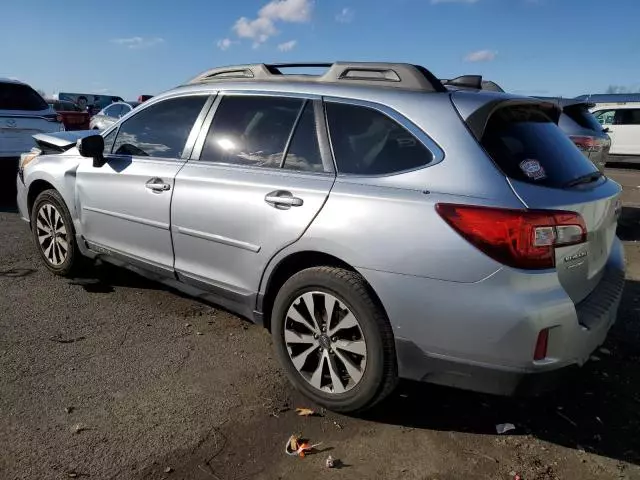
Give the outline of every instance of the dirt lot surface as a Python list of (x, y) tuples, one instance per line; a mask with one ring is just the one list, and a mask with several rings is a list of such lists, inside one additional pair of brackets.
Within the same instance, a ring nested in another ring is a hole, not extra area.
[[(605, 347), (566, 388), (542, 399), (507, 399), (403, 382), (389, 400), (359, 419), (331, 413), (311, 418), (297, 417), (292, 408), (311, 405), (289, 386), (274, 359), (269, 333), (224, 311), (180, 295), (130, 273), (106, 266), (97, 267), (87, 278), (62, 279), (48, 273), (38, 259), (26, 227), (6, 200), (0, 216), (0, 479), (269, 479), (513, 479), (517, 473), (524, 479), (640, 479), (640, 243), (640, 228), (621, 228), (628, 260), (628, 280), (619, 319)], [(293, 433), (301, 433), (315, 443), (321, 441), (320, 452), (302, 459), (284, 455), (285, 440)], [(640, 172), (613, 170), (608, 173), (624, 185), (626, 203), (640, 205)], [(496, 423), (513, 423), (516, 429), (504, 435), (496, 435)], [(340, 468), (328, 470), (323, 466), (328, 455), (341, 460)]]

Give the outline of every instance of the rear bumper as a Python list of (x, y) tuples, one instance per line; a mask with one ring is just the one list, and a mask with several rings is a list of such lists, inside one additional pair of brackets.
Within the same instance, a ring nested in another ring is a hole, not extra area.
[[(616, 318), (624, 284), (624, 262), (622, 244), (615, 239), (604, 276), (592, 293), (577, 306), (573, 303), (557, 280), (556, 273), (528, 273), (505, 269), (480, 282), (469, 284), (450, 282), (364, 270), (363, 274), (381, 299), (394, 329), (399, 375), (404, 378), (488, 393), (506, 395), (540, 393), (554, 387), (562, 378), (588, 361), (592, 353), (603, 343)], [(550, 330), (547, 358), (539, 362), (532, 359), (539, 330)]]
[(537, 396), (556, 389), (562, 385), (578, 371), (579, 367), (575, 364), (552, 370), (537, 373), (505, 369), (494, 366), (468, 364), (431, 357), (419, 348), (412, 342), (404, 340), (397, 340), (396, 348), (399, 364), (399, 370), (404, 373), (403, 377), (425, 382), (489, 394), (509, 396)]

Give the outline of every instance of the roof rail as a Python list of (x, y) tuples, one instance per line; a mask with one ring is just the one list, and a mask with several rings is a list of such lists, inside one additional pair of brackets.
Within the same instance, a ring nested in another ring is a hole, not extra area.
[(440, 80), (443, 85), (452, 87), (479, 90), (483, 90), (501, 92), (505, 92), (499, 85), (492, 81), (484, 80), (481, 75), (464, 75), (451, 79), (442, 79)]
[[(246, 81), (311, 81), (321, 83), (351, 83), (361, 85), (370, 85), (390, 87), (402, 89), (435, 92), (443, 92), (447, 90), (432, 73), (422, 66), (402, 63), (344, 62), (334, 63), (289, 63), (267, 64), (253, 64), (222, 67), (209, 70), (204, 72), (190, 80), (188, 84), (196, 84), (230, 79)], [(281, 69), (327, 68), (326, 72), (321, 75), (297, 74), (284, 74)]]

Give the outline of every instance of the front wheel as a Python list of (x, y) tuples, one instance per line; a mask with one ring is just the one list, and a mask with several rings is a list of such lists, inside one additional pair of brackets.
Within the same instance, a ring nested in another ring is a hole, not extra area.
[(282, 286), (276, 298), (272, 314), (272, 333), (276, 350), (288, 377), (296, 387), (315, 402), (331, 410), (341, 412), (353, 412), (369, 408), (387, 396), (394, 388), (397, 378), (397, 370), (393, 334), (386, 315), (363, 278), (355, 272), (333, 267), (316, 267), (301, 271), (293, 276)]
[(55, 274), (65, 276), (70, 275), (79, 264), (81, 256), (77, 249), (73, 224), (70, 214), (61, 196), (56, 190), (50, 189), (42, 192), (38, 195), (34, 203), (31, 214), (31, 228), (35, 244), (47, 268)]

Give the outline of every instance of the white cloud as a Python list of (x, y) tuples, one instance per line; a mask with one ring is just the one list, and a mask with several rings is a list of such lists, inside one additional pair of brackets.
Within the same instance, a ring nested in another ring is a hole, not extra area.
[(226, 50), (232, 46), (234, 42), (228, 38), (225, 38), (217, 41), (217, 47), (221, 50)]
[(282, 52), (286, 52), (290, 51), (296, 46), (297, 42), (296, 40), (290, 40), (292, 41), (285, 42), (278, 45), (278, 50)]
[(313, 4), (310, 0), (273, 0), (263, 7), (259, 12), (259, 17), (266, 18), (276, 21), (280, 20), (286, 22), (300, 23), (309, 21), (311, 16), (311, 12)]
[(493, 61), (496, 57), (498, 52), (489, 50), (481, 50), (475, 51), (470, 53), (465, 56), (464, 60), (468, 62), (488, 62)]
[(476, 3), (480, 0), (431, 0), (432, 5), (433, 4), (446, 3), (462, 3), (471, 4)]
[(344, 7), (335, 17), (335, 20), (340, 23), (348, 23), (352, 22), (355, 14), (354, 10), (348, 7)]
[(254, 20), (250, 20), (245, 17), (241, 17), (236, 23), (233, 28), (238, 37), (252, 39), (259, 43), (264, 43), (270, 36), (275, 35), (277, 31), (272, 21), (268, 18), (260, 17)]
[(239, 18), (233, 26), (233, 30), (239, 38), (244, 38), (254, 40), (254, 48), (265, 42), (271, 37), (278, 33), (276, 26), (277, 22), (290, 23), (303, 23), (310, 20), (313, 6), (312, 0), (272, 0), (259, 10), (257, 18), (251, 19), (244, 17)]
[(164, 43), (164, 39), (159, 37), (143, 38), (145, 37), (136, 36), (134, 37), (124, 38), (120, 38), (112, 39), (111, 42), (125, 47), (131, 49), (139, 49), (152, 47), (160, 44)]

